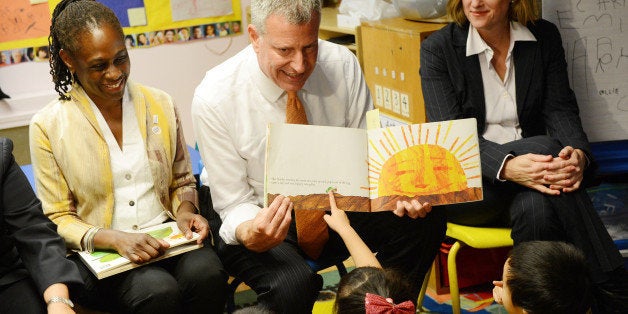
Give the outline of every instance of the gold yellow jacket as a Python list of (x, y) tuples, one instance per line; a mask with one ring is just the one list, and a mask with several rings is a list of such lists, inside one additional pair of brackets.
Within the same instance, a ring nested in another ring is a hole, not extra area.
[[(55, 100), (39, 111), (32, 119), (30, 125), (30, 149), (38, 196), (41, 200), (44, 213), (58, 225), (58, 232), (65, 239), (67, 248), (82, 250), (81, 241), (86, 232), (93, 226), (110, 228), (112, 221), (114, 205), (113, 179), (109, 156), (109, 149), (92, 109), (87, 95), (79, 84), (74, 84), (69, 94), (72, 99), (67, 101)], [(197, 193), (185, 142), (175, 106), (171, 97), (162, 91), (128, 81), (127, 86), (134, 106), (140, 130), (143, 137), (154, 182), (155, 191), (165, 211), (174, 218), (180, 203), (186, 200), (191, 202), (198, 208)]]

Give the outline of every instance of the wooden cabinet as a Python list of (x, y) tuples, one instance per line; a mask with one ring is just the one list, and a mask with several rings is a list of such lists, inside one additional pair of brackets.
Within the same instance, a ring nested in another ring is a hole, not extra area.
[(320, 27), (319, 28), (319, 38), (326, 40), (347, 35), (351, 35), (355, 37), (355, 42), (344, 45), (356, 54), (361, 64), (361, 58), (358, 47), (359, 45), (359, 26), (355, 28), (351, 28), (343, 27), (338, 26), (337, 21), (338, 7), (323, 7), (322, 10)]
[(430, 34), (447, 24), (441, 23), (431, 23), (411, 21), (400, 18), (393, 18), (376, 21), (363, 22), (359, 28), (360, 40), (357, 50), (360, 57), (366, 81), (372, 95), (375, 107), (380, 109), (383, 126), (412, 123), (421, 123), (426, 121), (424, 105), (419, 74), (420, 50), (421, 42)]

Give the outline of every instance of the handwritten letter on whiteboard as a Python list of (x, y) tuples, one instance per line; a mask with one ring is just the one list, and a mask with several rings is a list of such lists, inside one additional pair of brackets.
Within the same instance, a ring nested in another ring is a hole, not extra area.
[(542, 17), (554, 23), (561, 33), (567, 61), (571, 85), (576, 95), (584, 128), (591, 142), (618, 140), (628, 139), (628, 0), (601, 0), (595, 1), (573, 0), (545, 0), (542, 4)]

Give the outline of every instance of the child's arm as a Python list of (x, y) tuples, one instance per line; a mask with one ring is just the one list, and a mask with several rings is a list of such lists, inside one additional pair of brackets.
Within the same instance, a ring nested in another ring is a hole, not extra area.
[(375, 256), (352, 227), (351, 227), (346, 214), (343, 210), (338, 209), (336, 204), (333, 190), (328, 192), (330, 201), (331, 211), (331, 215), (325, 214), (324, 218), (329, 227), (335, 231), (340, 235), (353, 259), (356, 267), (365, 267), (369, 266), (373, 267), (382, 268)]
[(501, 304), (503, 304), (502, 297), (504, 293), (503, 285), (503, 281), (493, 281), (494, 288), (493, 291), (493, 297), (496, 303)]

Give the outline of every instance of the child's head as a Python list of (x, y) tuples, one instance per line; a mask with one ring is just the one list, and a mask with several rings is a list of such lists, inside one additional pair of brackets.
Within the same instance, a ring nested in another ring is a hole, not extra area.
[[(377, 295), (392, 301), (396, 305), (400, 305), (406, 301), (412, 302), (411, 308), (408, 313), (414, 313), (415, 303), (409, 284), (402, 279), (400, 275), (389, 269), (384, 269), (373, 267), (358, 267), (343, 277), (340, 281), (334, 308), (334, 313), (357, 313), (362, 314), (367, 313), (365, 304), (365, 300), (367, 293)], [(402, 310), (406, 307), (398, 307), (398, 311), (394, 313), (407, 313)], [(410, 304), (403, 304), (403, 306), (408, 305), (408, 309)]]
[(556, 314), (561, 313), (586, 313), (592, 304), (592, 288), (586, 259), (580, 250), (572, 245), (563, 242), (543, 241), (531, 241), (516, 245), (504, 266), (502, 289), (496, 288), (500, 294), (501, 302), (509, 313), (525, 313), (529, 314), (548, 313)]

